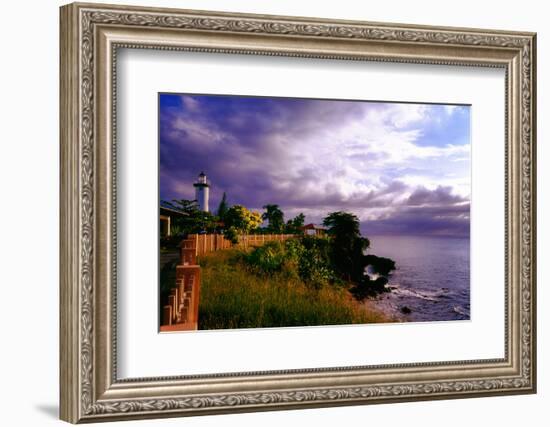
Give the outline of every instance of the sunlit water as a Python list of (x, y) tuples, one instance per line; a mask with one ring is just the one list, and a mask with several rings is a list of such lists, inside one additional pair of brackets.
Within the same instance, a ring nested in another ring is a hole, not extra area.
[[(371, 246), (367, 253), (392, 258), (396, 263), (397, 269), (390, 275), (388, 286), (392, 288), (392, 292), (381, 295), (376, 305), (386, 312), (403, 320), (412, 321), (466, 320), (470, 318), (470, 241), (466, 238), (454, 238), (403, 236), (370, 236)], [(409, 314), (402, 313), (403, 306), (411, 310)]]

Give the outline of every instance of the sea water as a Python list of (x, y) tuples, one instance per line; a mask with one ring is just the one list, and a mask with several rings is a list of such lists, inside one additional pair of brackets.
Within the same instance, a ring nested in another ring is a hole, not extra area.
[(390, 258), (396, 262), (396, 270), (390, 273), (388, 285), (392, 290), (379, 296), (376, 304), (385, 312), (404, 321), (431, 321), (466, 320), (470, 318), (470, 238), (409, 236), (369, 236), (371, 243), (367, 253)]

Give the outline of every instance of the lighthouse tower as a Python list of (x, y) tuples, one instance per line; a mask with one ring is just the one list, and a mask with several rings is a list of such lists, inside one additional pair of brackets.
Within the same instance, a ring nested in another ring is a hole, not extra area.
[(207, 178), (203, 171), (198, 176), (197, 182), (192, 185), (195, 187), (195, 199), (197, 200), (200, 210), (205, 212), (209, 212), (209, 189), (210, 185), (207, 182)]

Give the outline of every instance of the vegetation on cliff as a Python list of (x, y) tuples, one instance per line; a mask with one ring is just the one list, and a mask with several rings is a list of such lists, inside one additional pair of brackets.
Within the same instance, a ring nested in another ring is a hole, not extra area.
[(372, 309), (366, 309), (353, 299), (344, 286), (320, 285), (319, 279), (313, 276), (311, 281), (303, 280), (297, 265), (290, 260), (282, 244), (269, 244), (248, 253), (235, 249), (214, 252), (200, 259), (202, 276), (201, 297), (199, 308), (199, 329), (221, 329), (355, 324), (384, 322), (388, 320), (383, 314)]

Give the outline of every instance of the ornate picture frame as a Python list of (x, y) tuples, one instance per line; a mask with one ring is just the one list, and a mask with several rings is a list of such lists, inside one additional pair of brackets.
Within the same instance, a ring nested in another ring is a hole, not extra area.
[[(314, 19), (76, 3), (61, 7), (60, 118), (61, 151), (60, 260), (60, 417), (72, 423), (299, 408), (530, 393), (536, 392), (536, 115), (536, 34), (530, 33)], [(496, 67), (505, 70), (505, 177), (505, 284), (504, 358), (460, 361), (378, 365), (214, 374), (190, 376), (120, 379), (117, 375), (117, 299), (116, 276), (117, 259), (116, 210), (116, 74), (117, 48), (166, 50), (404, 63)]]

